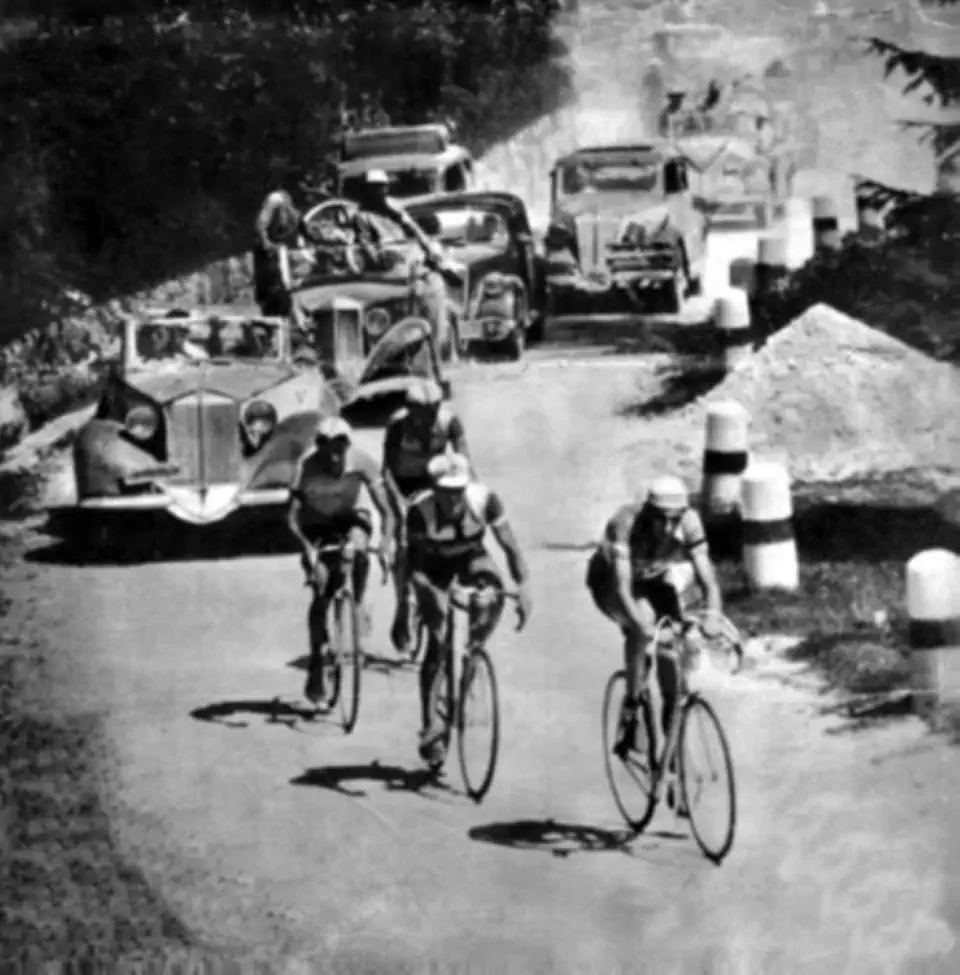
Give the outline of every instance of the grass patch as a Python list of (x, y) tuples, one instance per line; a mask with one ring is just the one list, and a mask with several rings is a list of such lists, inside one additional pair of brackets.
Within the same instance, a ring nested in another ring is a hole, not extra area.
[(795, 531), (801, 566), (800, 589), (794, 593), (751, 592), (737, 556), (736, 527), (721, 526), (712, 541), (730, 616), (746, 635), (779, 633), (800, 635), (803, 641), (787, 653), (790, 659), (814, 662), (831, 686), (853, 693), (881, 693), (908, 687), (909, 673), (906, 608), (904, 602), (904, 564), (914, 555), (926, 549), (946, 547), (960, 552), (958, 528), (940, 517), (934, 507), (940, 492), (931, 480), (915, 470), (836, 483), (799, 484), (795, 490)]
[[(100, 795), (104, 745), (97, 715), (73, 714), (52, 702), (43, 688), (50, 686), (50, 675), (41, 650), (24, 627), (11, 621), (12, 604), (0, 592), (0, 617), (4, 617), (4, 638), (0, 645), (0, 890), (0, 962), (31, 957), (51, 961), (86, 960), (91, 970), (114, 971), (120, 959), (133, 954), (158, 960), (173, 951), (183, 952), (191, 943), (190, 934), (151, 891), (141, 872), (125, 862), (115, 845)], [(13, 557), (10, 540), (4, 539), (2, 574), (8, 574)]]

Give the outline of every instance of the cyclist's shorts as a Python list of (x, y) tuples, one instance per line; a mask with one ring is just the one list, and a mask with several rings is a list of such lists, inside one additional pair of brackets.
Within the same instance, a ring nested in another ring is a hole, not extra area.
[(317, 545), (339, 544), (347, 539), (352, 531), (357, 530), (362, 533), (365, 539), (369, 540), (373, 533), (373, 524), (370, 512), (362, 508), (357, 508), (350, 512), (349, 516), (341, 518), (333, 523), (321, 520), (313, 521), (307, 516), (303, 518), (301, 524), (302, 530), (311, 543)]
[(445, 591), (450, 588), (455, 579), (459, 579), (464, 585), (482, 581), (502, 588), (503, 584), (500, 572), (492, 557), (486, 552), (481, 552), (454, 559), (433, 559), (414, 570), (435, 588)]
[[(614, 567), (599, 551), (592, 556), (588, 565), (586, 584), (596, 606), (605, 615), (623, 629), (628, 625), (628, 621), (619, 604)], [(646, 580), (634, 579), (631, 591), (635, 601), (645, 600), (649, 603), (658, 620), (666, 616), (680, 618), (682, 611), (681, 596), (676, 586), (663, 579)]]

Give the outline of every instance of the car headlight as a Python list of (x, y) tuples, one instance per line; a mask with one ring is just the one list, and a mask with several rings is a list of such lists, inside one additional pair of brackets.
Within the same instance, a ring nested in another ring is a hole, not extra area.
[(257, 450), (270, 436), (276, 427), (278, 420), (278, 415), (275, 407), (266, 400), (252, 400), (242, 409), (240, 419), (242, 428), (248, 442), (252, 449)]
[(128, 434), (137, 440), (144, 442), (150, 440), (155, 434), (159, 425), (159, 415), (153, 407), (146, 404), (139, 404), (130, 408), (124, 417), (124, 425)]
[(365, 330), (373, 337), (379, 338), (390, 328), (392, 321), (390, 314), (387, 310), (379, 307), (370, 309), (365, 313), (364, 324)]

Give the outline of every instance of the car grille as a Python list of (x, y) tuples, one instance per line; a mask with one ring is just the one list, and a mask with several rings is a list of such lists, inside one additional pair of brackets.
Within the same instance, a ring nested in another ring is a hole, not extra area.
[[(615, 241), (622, 220), (615, 218), (604, 217), (596, 218), (592, 215), (582, 215), (576, 218), (577, 237), (580, 255), (581, 265), (584, 270), (590, 270), (604, 265), (607, 244)], [(596, 255), (595, 250), (594, 227), (598, 226), (596, 246)]]
[(233, 399), (217, 394), (207, 392), (200, 394), (191, 394), (175, 401), (168, 406), (166, 412), (168, 455), (171, 462), (179, 468), (178, 474), (172, 479), (172, 483), (206, 485), (233, 483), (238, 480), (241, 460), (241, 444), (239, 426), (239, 406)]

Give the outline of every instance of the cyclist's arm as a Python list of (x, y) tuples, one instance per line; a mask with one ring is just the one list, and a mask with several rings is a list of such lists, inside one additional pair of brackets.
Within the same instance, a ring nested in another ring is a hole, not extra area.
[(453, 415), (450, 420), (448, 431), (448, 441), (453, 450), (467, 458), (470, 463), (471, 474), (474, 480), (478, 479), (474, 463), (469, 451), (464, 425), (457, 415)]
[(301, 519), (303, 504), (302, 484), (303, 480), (303, 463), (301, 460), (290, 493), (290, 501), (287, 520), (289, 529), (296, 539), (305, 553), (309, 554), (312, 549), (311, 543), (303, 531)]
[(395, 516), (382, 479), (371, 462), (368, 469), (363, 471), (363, 480), (375, 508), (380, 518), (381, 530), (381, 544), (388, 543), (393, 539), (395, 532)]
[(398, 485), (393, 473), (393, 467), (399, 447), (399, 441), (401, 436), (398, 422), (392, 422), (388, 424), (384, 438), (384, 446), (381, 475), (387, 499), (396, 522), (402, 524), (405, 506), (403, 494)]
[(619, 511), (608, 523), (605, 529), (603, 545), (613, 563), (616, 596), (620, 611), (639, 629), (644, 628), (637, 611), (636, 604), (633, 594), (633, 567), (631, 562), (629, 541), (630, 519)]
[(528, 569), (517, 539), (509, 522), (503, 505), (498, 495), (490, 491), (486, 501), (484, 514), (486, 522), (504, 553), (512, 579), (519, 588), (525, 586), (529, 577)]
[(707, 545), (706, 541), (697, 545), (689, 551), (689, 557), (705, 596), (707, 610), (712, 612), (719, 613), (723, 611), (723, 603), (721, 591), (715, 568), (709, 554)]

